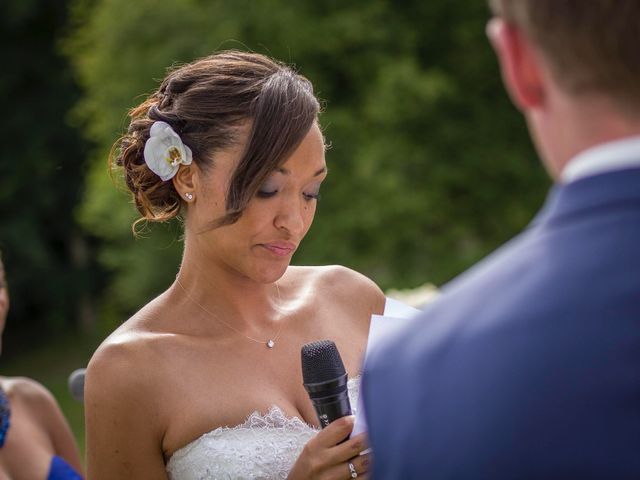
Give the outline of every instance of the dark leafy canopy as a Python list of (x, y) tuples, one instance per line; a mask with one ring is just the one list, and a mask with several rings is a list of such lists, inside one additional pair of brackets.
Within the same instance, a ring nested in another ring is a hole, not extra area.
[(45, 341), (50, 333), (76, 328), (82, 318), (81, 311), (86, 304), (92, 283), (88, 274), (89, 264), (86, 254), (87, 243), (73, 217), (73, 210), (81, 199), (86, 156), (80, 134), (68, 125), (65, 117), (70, 107), (78, 98), (67, 60), (55, 51), (56, 40), (66, 21), (66, 6), (64, 2), (43, 0), (3, 0), (0, 18), (0, 56), (3, 66), (0, 78), (2, 157), (0, 161), (0, 244), (6, 265), (12, 302), (3, 350), (10, 353), (28, 337), (31, 344)]
[(123, 129), (126, 110), (141, 100), (140, 94), (153, 90), (167, 65), (191, 60), (222, 48), (252, 49), (295, 64), (311, 80), (327, 105), (321, 121), (332, 148), (328, 153), (330, 174), (323, 191), (316, 221), (294, 262), (302, 264), (342, 263), (366, 273), (384, 287), (408, 288), (429, 281), (440, 285), (512, 236), (528, 222), (541, 203), (548, 182), (528, 140), (524, 122), (507, 99), (500, 82), (497, 66), (483, 31), (489, 13), (483, 0), (369, 0), (365, 2), (266, 0), (203, 1), (101, 0), (89, 7), (84, 3), (77, 3), (75, 29), (66, 46), (86, 93), (76, 112), (87, 122), (89, 137), (100, 146), (94, 160), (82, 209), (84, 227), (105, 240), (100, 259), (115, 274), (106, 298), (113, 312), (131, 311), (168, 284), (177, 270), (180, 249), (178, 227), (154, 227), (147, 239), (133, 240), (129, 227), (135, 213), (122, 192), (117, 192), (106, 175), (105, 160), (110, 146)]

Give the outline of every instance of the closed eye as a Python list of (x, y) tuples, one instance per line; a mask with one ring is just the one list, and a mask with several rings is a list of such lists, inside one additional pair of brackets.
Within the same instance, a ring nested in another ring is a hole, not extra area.
[(259, 190), (256, 194), (257, 197), (262, 198), (270, 198), (274, 196), (278, 193), (278, 190), (269, 191)]
[(316, 200), (320, 200), (321, 197), (319, 192), (317, 193), (303, 193), (305, 200), (309, 201)]

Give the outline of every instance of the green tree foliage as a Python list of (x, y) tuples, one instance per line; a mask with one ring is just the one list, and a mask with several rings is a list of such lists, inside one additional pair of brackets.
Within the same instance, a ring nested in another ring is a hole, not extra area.
[(129, 227), (135, 215), (124, 193), (114, 188), (105, 171), (109, 148), (125, 126), (125, 111), (142, 100), (141, 94), (154, 90), (169, 64), (189, 61), (217, 50), (231, 48), (250, 49), (292, 63), (313, 82), (327, 109), (321, 119), (330, 148), (327, 159), (331, 172), (324, 188), (316, 221), (294, 262), (302, 264), (342, 263), (366, 273), (384, 287), (411, 287), (430, 281), (441, 285), (523, 228), (541, 203), (548, 183), (529, 142), (523, 120), (509, 102), (501, 86), (498, 69), (483, 31), (489, 13), (483, 1), (453, 0), (370, 0), (365, 2), (266, 0), (171, 0), (102, 0), (76, 4), (76, 27), (66, 46), (86, 93), (76, 112), (87, 123), (89, 136), (98, 145), (81, 214), (85, 227), (105, 240), (100, 259), (114, 274), (107, 297), (114, 312), (131, 311), (167, 285), (177, 270), (180, 252), (179, 225), (153, 227), (145, 239), (133, 240)]
[(0, 166), (0, 248), (3, 252), (11, 293), (11, 307), (4, 344), (6, 352), (10, 353), (21, 345), (45, 341), (51, 333), (76, 328), (87, 308), (87, 296), (94, 285), (88, 274), (90, 265), (87, 253), (87, 244), (73, 215), (73, 209), (80, 200), (83, 186), (86, 154), (80, 134), (67, 124), (66, 114), (78, 96), (66, 58), (56, 52), (56, 40), (67, 19), (65, 2), (41, 0), (3, 0), (0, 21), (0, 53), (3, 63), (0, 87), (3, 109), (0, 132), (3, 147)]

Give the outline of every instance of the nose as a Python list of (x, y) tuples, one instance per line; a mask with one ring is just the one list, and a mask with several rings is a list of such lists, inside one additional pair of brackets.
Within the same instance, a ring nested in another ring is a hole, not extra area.
[(306, 206), (303, 203), (302, 199), (283, 198), (279, 205), (278, 211), (274, 219), (274, 225), (279, 230), (285, 230), (292, 236), (299, 237), (304, 233), (305, 227), (305, 210)]

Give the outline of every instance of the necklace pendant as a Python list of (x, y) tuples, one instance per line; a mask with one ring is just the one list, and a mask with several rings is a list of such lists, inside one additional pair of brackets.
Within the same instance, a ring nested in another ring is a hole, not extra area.
[(275, 345), (275, 344), (274, 340), (270, 339), (267, 343), (266, 341), (266, 346), (270, 349), (272, 349)]

